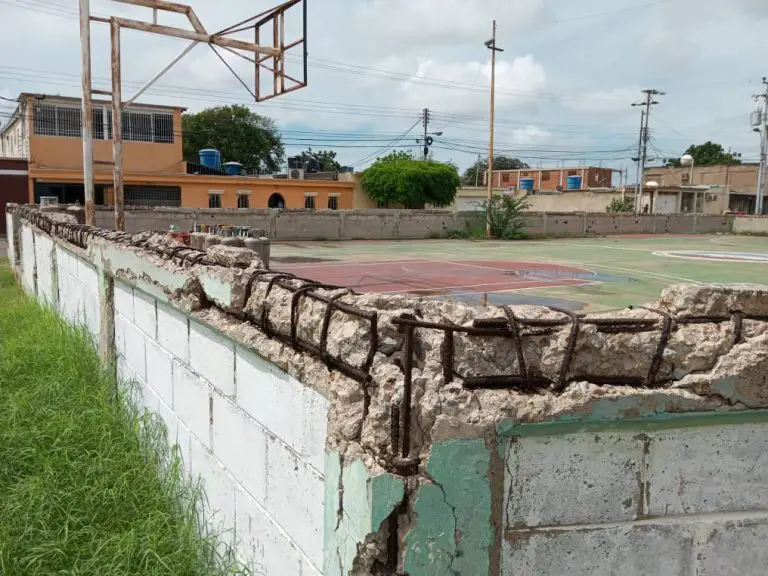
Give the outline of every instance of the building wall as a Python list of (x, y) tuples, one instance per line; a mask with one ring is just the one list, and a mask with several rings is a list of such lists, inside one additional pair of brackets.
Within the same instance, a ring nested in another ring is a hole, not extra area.
[[(26, 137), (28, 124), (25, 118), (15, 118), (8, 125), (4, 127), (2, 135), (0, 137), (0, 157), (4, 158), (27, 159), (29, 152), (28, 140)], [(16, 111), (23, 116), (25, 108), (21, 107)]]
[[(28, 165), (26, 159), (0, 158), (0, 210), (5, 211), (5, 207), (9, 202), (14, 203), (23, 203), (27, 201), (28, 195)], [(0, 234), (4, 234), (6, 231), (4, 220), (0, 220)]]
[(541, 169), (533, 168), (514, 170), (493, 170), (493, 186), (501, 189), (513, 188), (520, 189), (520, 178), (532, 178), (534, 182), (534, 190), (555, 191), (560, 187), (565, 191), (567, 186), (567, 177), (573, 175), (582, 177), (582, 189), (595, 188), (609, 188), (613, 187), (612, 180), (613, 172), (610, 168), (592, 167), (566, 167), (562, 168), (545, 168)]
[(661, 186), (677, 187), (687, 185), (705, 185), (730, 186), (732, 192), (754, 195), (757, 183), (758, 165), (744, 165), (726, 166), (725, 165), (694, 167), (692, 181), (688, 182), (691, 168), (657, 167), (645, 169), (645, 181), (655, 181)]

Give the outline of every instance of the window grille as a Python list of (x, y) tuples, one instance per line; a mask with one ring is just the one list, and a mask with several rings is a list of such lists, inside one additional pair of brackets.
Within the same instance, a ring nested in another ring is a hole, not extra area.
[(249, 208), (249, 196), (245, 194), (241, 194), (237, 196), (237, 207), (240, 208)]
[(334, 196), (329, 196), (328, 199), (328, 209), (333, 210), (338, 210), (338, 197)]
[(217, 193), (209, 193), (209, 208), (221, 208), (222, 205), (221, 200), (221, 195)]
[(126, 206), (156, 206), (181, 207), (181, 188), (170, 186), (141, 186), (129, 185), (124, 187), (124, 202)]
[(305, 196), (305, 208), (308, 209), (315, 209), (315, 197), (313, 196)]

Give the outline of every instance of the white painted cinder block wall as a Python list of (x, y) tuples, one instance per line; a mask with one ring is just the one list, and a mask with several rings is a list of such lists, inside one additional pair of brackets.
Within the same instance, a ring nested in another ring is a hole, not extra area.
[[(207, 501), (204, 512), (208, 523), (255, 573), (267, 576), (320, 575), (323, 558), (324, 453), (329, 403), (326, 398), (223, 335), (199, 323), (137, 287), (114, 280), (114, 320), (118, 375), (121, 380), (134, 382), (134, 402), (160, 417), (167, 427), (169, 444), (177, 446), (189, 475), (203, 479)], [(48, 237), (24, 225), (21, 234), (21, 275), (24, 289), (54, 307), (72, 323), (86, 326), (98, 342), (100, 328), (99, 273), (85, 258), (52, 242)]]

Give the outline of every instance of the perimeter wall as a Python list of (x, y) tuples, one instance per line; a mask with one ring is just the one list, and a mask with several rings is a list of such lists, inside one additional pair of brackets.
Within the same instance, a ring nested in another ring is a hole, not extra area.
[[(468, 226), (483, 226), (482, 218), (476, 212), (456, 212), (441, 210), (308, 210), (206, 209), (160, 208), (143, 209), (133, 208), (125, 211), (126, 231), (133, 232), (148, 230), (168, 231), (173, 224), (183, 231), (192, 231), (197, 224), (215, 225), (219, 224), (244, 225), (266, 230), (273, 241), (319, 240), (402, 239), (444, 238), (451, 229), (464, 229)], [(621, 214), (564, 212), (560, 213), (535, 212), (526, 214), (526, 234), (532, 237), (560, 237), (623, 234), (681, 234), (731, 232), (732, 216), (668, 214)], [(96, 225), (108, 229), (115, 223), (111, 209), (99, 208), (96, 213)]]
[(303, 281), (264, 270), (248, 251), (218, 246), (204, 253), (180, 246), (159, 235), (131, 235), (81, 227), (28, 208), (11, 206), (7, 215), (10, 260), (25, 290), (73, 323), (86, 326), (105, 361), (116, 357), (119, 378), (137, 383), (134, 401), (166, 422), (170, 443), (178, 445), (188, 474), (202, 476), (209, 502), (205, 512), (210, 527), (225, 529), (224, 541), (259, 574), (559, 575), (568, 574), (691, 575), (764, 574), (768, 547), (768, 286), (671, 286), (651, 308), (584, 317), (544, 307), (478, 308), (395, 296), (357, 295), (345, 290), (319, 289)]

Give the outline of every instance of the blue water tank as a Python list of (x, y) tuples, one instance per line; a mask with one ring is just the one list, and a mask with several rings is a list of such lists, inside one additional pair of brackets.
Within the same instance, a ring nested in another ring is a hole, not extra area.
[(521, 178), (519, 181), (519, 189), (526, 191), (533, 191), (534, 187), (534, 178)]
[(243, 165), (238, 162), (233, 161), (224, 163), (224, 170), (227, 175), (235, 176), (240, 175)]
[(572, 175), (567, 177), (566, 188), (569, 190), (580, 190), (582, 186), (582, 176)]
[(209, 168), (217, 170), (221, 170), (221, 155), (220, 151), (213, 149), (201, 149), (199, 152), (199, 156), (200, 164)]

